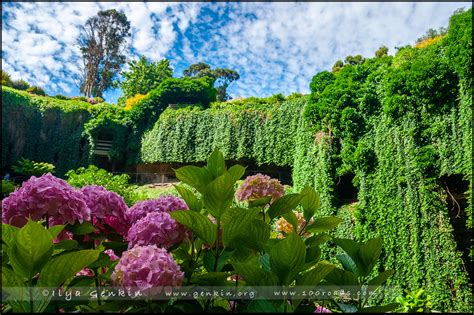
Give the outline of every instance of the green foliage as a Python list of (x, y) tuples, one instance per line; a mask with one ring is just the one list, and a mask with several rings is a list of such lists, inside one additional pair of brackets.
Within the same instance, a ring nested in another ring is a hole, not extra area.
[(41, 88), (37, 86), (31, 86), (26, 89), (27, 92), (30, 93), (37, 95), (44, 96), (46, 95), (45, 91)]
[(188, 77), (195, 77), (199, 78), (206, 77), (210, 78), (212, 80), (217, 92), (216, 97), (219, 102), (225, 101), (230, 99), (230, 97), (227, 93), (227, 89), (230, 84), (240, 78), (240, 76), (237, 71), (231, 69), (225, 68), (216, 68), (211, 70), (210, 65), (206, 64), (202, 62), (198, 62), (200, 63), (190, 65), (188, 68), (183, 71), (183, 76)]
[[(360, 243), (342, 239), (335, 239), (349, 254), (359, 269), (353, 271), (357, 274), (346, 279), (338, 277), (339, 270), (335, 265), (320, 260), (319, 247), (332, 237), (325, 232), (336, 227), (342, 221), (335, 217), (327, 218), (315, 217), (315, 213), (319, 212), (319, 196), (314, 189), (307, 187), (299, 193), (288, 194), (278, 199), (268, 208), (265, 203), (259, 205), (254, 203), (238, 208), (232, 208), (235, 191), (236, 181), (242, 177), (245, 168), (237, 164), (227, 169), (222, 152), (214, 150), (203, 167), (185, 166), (175, 170), (178, 179), (196, 189), (200, 193), (194, 194), (186, 189), (178, 189), (191, 210), (180, 210), (170, 213), (173, 218), (193, 231), (192, 245), (181, 245), (178, 251), (186, 251), (187, 255), (179, 254), (184, 261), (182, 265), (190, 267), (184, 269), (189, 285), (209, 285), (217, 283), (221, 285), (235, 285), (215, 278), (218, 277), (224, 279), (233, 274), (238, 274), (241, 278), (239, 286), (277, 286), (283, 288), (290, 288), (294, 286), (313, 287), (323, 282), (345, 288), (352, 285), (369, 285), (373, 291), (388, 279), (393, 270), (383, 272), (368, 281), (371, 273), (382, 251), (380, 238), (371, 239), (364, 243)], [(318, 224), (320, 229), (305, 226), (298, 233), (294, 232), (281, 239), (270, 239), (270, 219), (281, 217), (299, 205), (303, 207), (306, 217)], [(294, 312), (302, 302), (308, 303), (307, 299), (291, 299), (291, 303), (279, 300), (264, 300), (265, 309)], [(366, 310), (367, 299), (349, 299), (355, 310)], [(208, 255), (199, 258), (199, 246), (202, 242), (208, 245)], [(394, 309), (398, 304), (383, 306), (386, 311)], [(253, 310), (256, 306), (247, 304), (243, 301), (238, 302)], [(333, 303), (341, 308), (340, 304), (336, 298)], [(216, 221), (209, 220), (208, 215), (212, 215)], [(199, 203), (204, 206), (195, 207)], [(204, 308), (208, 310), (208, 302)], [(343, 260), (342, 267), (346, 266)]]
[(1, 85), (3, 86), (12, 87), (12, 81), (10, 76), (7, 72), (2, 69), (1, 72)]
[(131, 60), (128, 64), (130, 70), (121, 72), (124, 80), (118, 84), (126, 98), (130, 98), (138, 94), (146, 94), (150, 91), (158, 86), (164, 80), (173, 76), (173, 72), (170, 66), (169, 60), (165, 59), (155, 62), (149, 62), (145, 56), (141, 56), (138, 60)]
[(14, 183), (15, 182), (13, 182), (9, 180), (2, 179), (2, 189), (1, 187), (2, 198), (6, 197), (7, 196), (12, 192), (14, 191), (16, 187)]
[(16, 90), (2, 86), (2, 167), (6, 168), (13, 165), (22, 157), (32, 160), (54, 164), (56, 168), (56, 175), (63, 176), (67, 170), (89, 164), (90, 158), (90, 152), (89, 143), (83, 139), (84, 124), (94, 115), (107, 107), (98, 105), (92, 106), (88, 103), (76, 100), (61, 100), (48, 97), (36, 96), (23, 91)]
[[(100, 250), (75, 250), (64, 254), (55, 250), (53, 239), (65, 226), (56, 226), (48, 230), (40, 223), (29, 220), (21, 229), (2, 223), (2, 257), (7, 263), (2, 265), (2, 289), (6, 295), (5, 301), (12, 307), (14, 312), (45, 312), (51, 298), (40, 293), (44, 288), (55, 289), (62, 285), (66, 286), (76, 273), (98, 259)], [(34, 284), (34, 275), (39, 272), (41, 278)]]
[(388, 56), (388, 51), (389, 51), (388, 47), (384, 46), (382, 46), (375, 52), (375, 56), (380, 58), (381, 57)]
[(405, 296), (401, 296), (396, 299), (400, 306), (397, 310), (397, 312), (402, 313), (431, 313), (432, 308), (431, 297), (422, 289), (413, 292), (405, 291), (406, 295)]
[(28, 159), (22, 158), (16, 164), (12, 166), (12, 170), (17, 173), (28, 177), (33, 176), (40, 176), (47, 173), (54, 173), (55, 169), (54, 165), (49, 163), (32, 161)]
[[(11, 86), (12, 88), (20, 90), (26, 90), (31, 87), (30, 86), (28, 82), (22, 79), (18, 79), (20, 80), (13, 80)], [(40, 95), (45, 95), (43, 94), (42, 94), (34, 93)]]
[(140, 198), (141, 194), (136, 191), (135, 187), (129, 184), (130, 177), (126, 174), (114, 175), (91, 164), (88, 168), (81, 167), (76, 170), (71, 170), (66, 173), (67, 181), (74, 187), (80, 188), (87, 185), (100, 185), (111, 191), (115, 192), (123, 197), (126, 203), (130, 206), (132, 205)]
[(170, 78), (165, 80), (159, 85), (158, 89), (160, 92), (160, 101), (164, 104), (168, 105), (169, 104), (185, 103), (192, 104), (201, 104), (206, 107), (211, 102), (215, 100), (216, 92), (206, 77), (203, 78)]

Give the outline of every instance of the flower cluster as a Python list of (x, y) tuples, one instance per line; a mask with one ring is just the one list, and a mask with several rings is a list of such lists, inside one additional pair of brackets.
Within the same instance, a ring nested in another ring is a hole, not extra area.
[[(286, 220), (282, 217), (276, 221), (276, 231), (281, 232), (283, 232), (287, 234), (291, 233), (293, 230), (293, 226)], [(295, 214), (298, 221), (298, 229), (297, 227), (298, 233), (306, 224), (306, 220), (304, 219), (304, 215), (302, 212), (294, 211), (292, 212)], [(310, 221), (308, 224), (310, 224), (314, 223), (314, 221), (312, 217)], [(285, 236), (281, 233), (277, 237), (282, 238)], [(309, 234), (305, 233), (305, 237)]]
[(157, 211), (158, 212), (151, 212), (133, 224), (128, 232), (127, 238), (129, 242), (129, 248), (130, 248), (136, 245), (156, 245), (160, 247), (168, 248), (182, 241), (187, 236), (187, 229), (182, 225), (174, 220), (169, 213)]
[(236, 193), (236, 198), (240, 201), (250, 201), (259, 199), (264, 197), (271, 196), (272, 198), (270, 202), (272, 203), (277, 199), (283, 196), (284, 192), (284, 188), (282, 184), (276, 179), (272, 179), (271, 177), (259, 173), (255, 175), (247, 177)]
[(163, 286), (181, 286), (184, 275), (179, 266), (167, 251), (154, 245), (137, 246), (123, 253), (111, 277), (114, 284), (123, 288), (137, 289), (144, 294), (153, 294), (153, 288), (159, 291)]
[(138, 202), (131, 207), (128, 212), (128, 216), (131, 222), (133, 223), (146, 216), (148, 213), (157, 211), (160, 212), (170, 212), (183, 209), (188, 209), (186, 203), (180, 198), (175, 196), (169, 195), (170, 196), (163, 195), (156, 199), (145, 200)]
[(130, 226), (129, 225), (129, 221), (127, 216), (128, 208), (121, 196), (114, 192), (109, 191), (101, 186), (90, 185), (82, 187), (80, 191), (83, 193), (87, 206), (91, 209), (92, 223), (102, 231), (107, 231), (105, 224), (113, 228), (118, 233), (122, 235), (126, 235)]
[(26, 224), (28, 217), (37, 222), (47, 216), (54, 219), (58, 224), (65, 223), (73, 224), (77, 221), (81, 222), (90, 220), (90, 210), (84, 200), (83, 194), (76, 190), (65, 181), (48, 173), (40, 177), (33, 176), (28, 180), (24, 182), (20, 188), (12, 193), (6, 198), (2, 200), (2, 222), (19, 227)]

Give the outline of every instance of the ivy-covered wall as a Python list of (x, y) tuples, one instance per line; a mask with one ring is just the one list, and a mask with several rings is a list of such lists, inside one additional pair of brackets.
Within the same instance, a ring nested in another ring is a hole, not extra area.
[(37, 161), (53, 163), (56, 167), (56, 173), (61, 176), (65, 174), (70, 169), (89, 164), (90, 160), (90, 148), (88, 142), (83, 140), (82, 133), (84, 129), (84, 125), (90, 118), (92, 114), (91, 105), (85, 102), (77, 101), (65, 101), (39, 96), (32, 96), (27, 93), (2, 86), (2, 168), (7, 168), (23, 157)]

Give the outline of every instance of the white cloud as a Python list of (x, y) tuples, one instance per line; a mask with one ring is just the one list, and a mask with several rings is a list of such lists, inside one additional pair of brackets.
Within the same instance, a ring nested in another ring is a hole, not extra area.
[[(16, 79), (21, 77), (35, 84), (43, 85), (48, 93), (78, 93), (72, 78), (79, 66), (79, 50), (76, 44), (80, 26), (90, 17), (102, 9), (116, 8), (125, 12), (132, 26), (132, 37), (129, 44), (136, 52), (154, 60), (170, 57), (172, 66), (178, 70), (198, 61), (208, 62), (215, 67), (226, 67), (238, 70), (242, 78), (230, 86), (229, 92), (234, 96), (267, 95), (280, 92), (286, 94), (296, 91), (307, 93), (311, 77), (319, 71), (330, 69), (335, 61), (349, 55), (361, 54), (370, 58), (379, 46), (386, 45), (394, 53), (394, 47), (412, 43), (429, 29), (447, 25), (449, 17), (456, 8), (469, 6), (465, 3), (239, 3), (201, 3), (151, 2), (113, 3), (109, 2), (39, 3), (2, 3), (2, 9), (8, 16), (2, 24), (2, 67)], [(138, 58), (130, 52), (128, 58)]]

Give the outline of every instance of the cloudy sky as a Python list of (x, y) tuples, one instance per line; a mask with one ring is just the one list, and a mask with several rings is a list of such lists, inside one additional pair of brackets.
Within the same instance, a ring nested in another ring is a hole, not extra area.
[[(276, 93), (289, 94), (293, 92), (308, 93), (311, 77), (319, 71), (330, 69), (335, 61), (349, 55), (359, 54), (370, 58), (381, 44), (388, 46), (392, 54), (395, 47), (413, 43), (429, 29), (448, 25), (449, 18), (455, 9), (462, 7), (467, 8), (471, 6), (469, 2), (447, 3), (275, 3), (183, 3), (173, 2), (129, 3), (95, 2), (61, 3), (2, 3), (2, 69), (10, 73), (13, 79), (23, 78), (32, 84), (43, 86), (48, 94), (80, 95), (72, 77), (77, 73), (80, 62), (79, 50), (76, 44), (80, 26), (100, 10), (113, 8), (124, 11), (132, 25), (132, 36), (128, 43), (128, 59), (135, 59), (142, 54), (153, 60), (169, 58), (177, 78), (189, 64), (203, 61), (214, 67), (225, 67), (237, 70), (242, 78), (229, 87), (230, 96), (266, 96)], [(106, 101), (115, 102), (121, 90), (112, 90), (105, 93)]]

